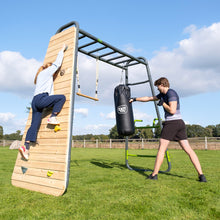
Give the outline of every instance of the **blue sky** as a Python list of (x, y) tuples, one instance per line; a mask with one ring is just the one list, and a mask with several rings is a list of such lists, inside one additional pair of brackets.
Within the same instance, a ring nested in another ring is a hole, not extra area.
[[(109, 1), (91, 0), (35, 1), (9, 1), (1, 2), (0, 24), (1, 22), (0, 59), (0, 98), (1, 102), (0, 113), (0, 124), (4, 129), (4, 134), (15, 132), (19, 129), (23, 132), (28, 115), (25, 107), (30, 105), (34, 89), (33, 79), (37, 69), (43, 61), (50, 38), (54, 35), (58, 28), (67, 23), (74, 20), (78, 22), (81, 28), (114, 46), (135, 56), (144, 56), (149, 62), (153, 80), (163, 76), (169, 79), (173, 88), (179, 93), (181, 100), (181, 112), (185, 122), (191, 124), (199, 124), (203, 126), (219, 124), (220, 92), (220, 17), (219, 9), (220, 4), (219, 0), (157, 0), (153, 1), (147, 0), (134, 1), (130, 0), (115, 0)], [(76, 97), (73, 134), (101, 133), (108, 134), (110, 128), (115, 125), (113, 95), (114, 89), (120, 82), (121, 70), (99, 62), (99, 103), (84, 98)], [(81, 86), (85, 93), (93, 96), (95, 85), (95, 74), (96, 62), (90, 58), (79, 55), (79, 66)], [(152, 123), (155, 113), (152, 103), (133, 103), (134, 114), (136, 119), (143, 119), (143, 125)], [(144, 70), (138, 67), (131, 70), (131, 81), (142, 81), (145, 76)], [(150, 95), (149, 89), (145, 86), (131, 88), (132, 96), (141, 96)], [(160, 108), (162, 119), (164, 113)], [(88, 84), (88, 76), (91, 83)]]

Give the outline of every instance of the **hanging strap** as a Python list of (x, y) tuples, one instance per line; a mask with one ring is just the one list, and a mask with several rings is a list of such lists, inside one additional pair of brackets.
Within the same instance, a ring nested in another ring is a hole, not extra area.
[(120, 84), (123, 84), (123, 76), (124, 70), (122, 69), (120, 81)]
[(78, 65), (78, 59), (77, 61), (77, 65), (76, 74), (77, 82), (78, 92), (76, 93), (81, 93), (80, 86), (79, 78)]
[(77, 65), (76, 74), (77, 82), (78, 92), (76, 93), (79, 97), (80, 96), (91, 99), (95, 101), (99, 101), (97, 97), (98, 80), (98, 72), (96, 67), (96, 94), (95, 98), (90, 96), (85, 95), (81, 93), (80, 85), (79, 76), (78, 66), (78, 62), (77, 60)]
[(97, 56), (96, 61), (96, 84), (95, 97), (97, 100), (98, 90), (98, 86), (99, 72), (99, 60)]
[[(124, 83), (123, 82), (123, 78), (124, 72), (124, 68), (122, 68), (120, 82), (120, 84), (126, 84)], [(123, 67), (125, 67), (125, 63), (124, 62)], [(124, 77), (125, 79), (125, 76)]]

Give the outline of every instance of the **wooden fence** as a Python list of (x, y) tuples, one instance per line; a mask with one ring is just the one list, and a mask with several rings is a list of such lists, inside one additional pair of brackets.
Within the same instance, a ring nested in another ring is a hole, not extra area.
[[(77, 148), (107, 148), (114, 149), (125, 148), (125, 139), (117, 139), (101, 140), (97, 139), (92, 141), (90, 140), (73, 140), (72, 143), (72, 147)], [(220, 137), (218, 138), (202, 137), (204, 138), (190, 138), (188, 139), (190, 144), (193, 149), (206, 150), (220, 150)], [(159, 145), (159, 139), (129, 139), (129, 149), (157, 149)], [(171, 142), (168, 147), (170, 149), (181, 149), (178, 143), (179, 142)]]
[[(125, 148), (125, 139), (115, 139), (101, 140), (97, 139), (95, 140), (73, 140), (72, 143), (72, 147), (77, 148), (104, 148), (117, 149), (121, 148), (121, 149)], [(199, 138), (190, 138), (188, 139), (190, 144), (193, 149), (206, 150), (220, 150), (220, 137), (212, 138), (214, 137), (203, 137)], [(159, 139), (129, 139), (129, 149), (157, 149), (159, 144)], [(10, 146), (11, 144), (14, 140), (0, 140), (0, 146), (7, 147), (5, 146)], [(178, 143), (176, 142), (171, 142), (168, 147), (170, 149), (181, 149)]]
[(9, 146), (13, 143), (11, 142), (14, 142), (14, 140), (0, 140), (0, 146), (3, 147)]

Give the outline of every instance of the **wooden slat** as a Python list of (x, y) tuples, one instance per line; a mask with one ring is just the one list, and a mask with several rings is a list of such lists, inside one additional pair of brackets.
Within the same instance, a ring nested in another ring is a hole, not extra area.
[[(57, 49), (55, 48), (56, 49), (52, 51), (48, 51), (50, 52), (48, 53), (46, 58), (44, 62), (45, 63), (49, 61), (50, 62), (56, 59), (57, 55), (56, 53)], [(72, 55), (72, 52), (70, 50), (74, 48), (72, 48), (69, 46), (68, 46), (68, 50), (66, 51), (66, 55), (68, 56)], [(68, 62), (70, 61), (70, 59), (68, 59), (63, 63), (65, 66), (66, 62)], [(67, 45), (68, 45), (68, 40), (67, 42), (65, 41)], [(71, 64), (69, 65), (70, 67), (71, 65)], [(60, 49), (59, 47), (58, 49)], [(68, 65), (66, 66), (68, 67)]]
[[(67, 133), (68, 127), (68, 123), (63, 121), (63, 120), (60, 121), (61, 125), (60, 126), (61, 130), (58, 132), (56, 132), (54, 131), (55, 125), (48, 125), (47, 122), (43, 121), (42, 126), (41, 124), (40, 129), (38, 133), (41, 134), (41, 133), (45, 133), (49, 134), (49, 133), (54, 135), (54, 137), (58, 137), (57, 136), (59, 132), (59, 135), (64, 135), (64, 133)], [(65, 115), (64, 117), (66, 117)]]
[[(36, 176), (44, 178), (45, 178), (49, 177), (47, 175), (48, 171), (51, 172), (51, 170), (42, 169), (32, 168), (27, 167), (27, 169), (25, 173), (25, 175), (29, 175)], [(65, 177), (65, 172), (57, 171), (53, 171), (53, 173), (50, 178), (50, 179), (54, 179), (63, 180)], [(23, 172), (21, 167), (19, 166), (15, 166), (14, 171), (14, 173), (18, 174), (23, 175)]]
[(65, 188), (61, 189), (54, 188), (49, 186), (50, 187), (39, 185), (40, 184), (36, 184), (24, 182), (20, 180), (12, 179), (12, 185), (22, 188), (28, 189), (29, 190), (38, 192), (50, 195), (59, 196), (63, 195), (64, 191), (65, 193)]
[(55, 94), (66, 94), (67, 93), (68, 94), (72, 92), (69, 90), (70, 89), (65, 87), (63, 88), (57, 89)]
[(23, 182), (32, 183), (43, 186), (51, 187), (60, 189), (64, 189), (64, 187), (65, 185), (63, 180), (60, 180), (52, 179), (49, 177), (45, 177), (33, 176), (24, 174), (20, 174), (14, 173), (13, 177), (11, 178), (18, 181), (19, 180)]
[(32, 153), (41, 153), (42, 151), (43, 150), (47, 152), (47, 154), (66, 154), (66, 149), (63, 147), (65, 147), (64, 145), (62, 146), (63, 145), (55, 146), (57, 145), (53, 146), (52, 145), (50, 146), (41, 144), (39, 147), (36, 147), (32, 149)]
[(16, 165), (15, 163), (16, 166), (31, 167), (41, 169), (46, 169), (60, 171), (65, 172), (66, 166), (66, 165), (63, 161), (63, 163), (58, 162), (44, 161), (40, 161), (32, 160), (32, 155), (30, 155), (30, 157), (29, 161), (25, 161), (20, 158), (20, 154), (18, 159), (17, 157)]
[(62, 131), (61, 129), (61, 131), (50, 133), (52, 132), (39, 132), (37, 138), (38, 139), (48, 139), (48, 143), (49, 141), (49, 140), (54, 138), (57, 139), (65, 139), (69, 136), (68, 135), (66, 131)]
[[(64, 81), (61, 83), (56, 83), (58, 84), (54, 85), (54, 89), (56, 90), (56, 93), (58, 89), (62, 89), (70, 86), (69, 83), (70, 85), (69, 81)], [(65, 92), (67, 93), (71, 93), (71, 91), (67, 91), (69, 92)]]
[[(67, 172), (69, 155), (67, 154), (70, 140), (69, 131), (71, 124), (70, 118), (71, 108), (72, 91), (73, 71), (75, 41), (75, 27), (71, 27), (51, 37), (45, 58), (43, 63), (50, 62), (54, 62), (60, 49), (65, 42), (68, 46), (68, 50), (64, 53), (64, 57), (62, 65), (54, 82), (54, 94), (64, 94), (66, 97), (66, 101), (61, 112), (57, 117), (60, 122), (61, 130), (57, 132), (54, 131), (54, 125), (47, 125), (47, 120), (53, 109), (44, 109), (42, 116), (42, 121), (38, 133), (37, 140), (37, 144), (31, 143), (29, 160), (27, 161), (22, 160), (20, 154), (18, 153), (12, 177), (12, 184), (15, 186), (56, 196), (60, 196), (65, 192), (68, 179)], [(23, 143), (25, 140), (26, 134), (31, 124), (32, 110), (30, 110), (28, 118), (22, 140)], [(46, 176), (48, 171), (54, 172), (50, 177)], [(60, 71), (65, 70), (65, 74), (61, 76)], [(22, 168), (26, 167), (26, 171), (24, 174)]]
[[(64, 127), (68, 126), (68, 113), (67, 111), (65, 115), (64, 111), (61, 115), (61, 112), (57, 117), (57, 118), (62, 125), (63, 129)], [(45, 118), (42, 119), (41, 124), (41, 125), (45, 125), (44, 126), (52, 129), (52, 125), (50, 126), (48, 125), (47, 121), (51, 114), (51, 110), (46, 117), (45, 115)], [(31, 118), (28, 118), (27, 122), (26, 122), (28, 126), (31, 124)], [(69, 110), (68, 108), (67, 110)]]
[[(38, 139), (37, 141), (38, 141), (40, 146), (41, 144), (51, 146), (57, 145), (55, 146), (63, 145), (61, 146), (66, 145), (68, 144), (68, 140), (64, 139)], [(31, 149), (32, 151), (32, 148)]]
[(61, 69), (64, 70), (65, 70), (65, 72), (63, 76), (59, 76), (60, 72), (59, 72), (57, 77), (56, 80), (57, 82), (55, 87), (56, 89), (56, 86), (60, 84), (63, 85), (64, 82), (69, 81), (70, 81), (72, 76), (70, 76), (72, 75), (67, 72), (70, 70), (66, 69), (68, 70), (65, 69)]

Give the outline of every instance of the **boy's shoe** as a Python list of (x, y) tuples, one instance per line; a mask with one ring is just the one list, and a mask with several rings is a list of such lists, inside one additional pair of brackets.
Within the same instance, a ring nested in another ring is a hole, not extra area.
[(204, 175), (202, 173), (199, 177), (199, 181), (202, 182), (207, 182), (207, 181)]
[(152, 175), (151, 173), (147, 178), (148, 179), (154, 180), (158, 180), (158, 175), (157, 174), (153, 176)]
[(22, 145), (19, 149), (19, 151), (23, 159), (28, 160), (29, 158), (29, 156), (25, 147), (23, 146)]
[(55, 125), (59, 125), (60, 124), (58, 120), (57, 120), (55, 116), (53, 116), (49, 118), (48, 119), (47, 123), (50, 124)]

